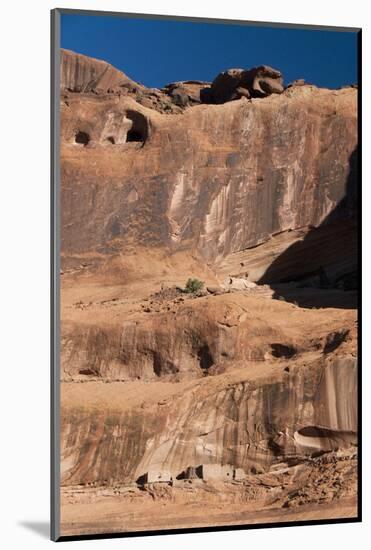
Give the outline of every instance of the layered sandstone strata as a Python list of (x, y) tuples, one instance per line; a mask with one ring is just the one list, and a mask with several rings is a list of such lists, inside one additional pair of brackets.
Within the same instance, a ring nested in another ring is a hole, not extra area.
[[(350, 271), (356, 266), (354, 218), (356, 175), (356, 90), (351, 88), (340, 90), (326, 90), (308, 86), (290, 88), (282, 94), (247, 102), (243, 99), (220, 105), (200, 105), (187, 108), (182, 115), (165, 115), (142, 106), (131, 98), (74, 94), (62, 106), (62, 241), (64, 254), (109, 250), (113, 243), (121, 248), (134, 244), (163, 246), (172, 251), (186, 248), (196, 252), (223, 271), (227, 262), (235, 273), (234, 257), (249, 265), (246, 271), (252, 280), (260, 280), (272, 263), (272, 254), (256, 263), (252, 249), (264, 243), (274, 243), (273, 254), (281, 258), (280, 270), (285, 270), (284, 262), (289, 262), (289, 273), (293, 277), (327, 264), (337, 278), (346, 270)], [(293, 254), (283, 254), (295, 241), (300, 241), (301, 266), (292, 261)], [(319, 256), (311, 254), (318, 237), (321, 241)], [(349, 226), (345, 238), (336, 236), (345, 223)], [(81, 201), (70, 200), (78, 190)]]
[[(204, 464), (227, 464), (249, 476), (234, 487), (202, 485), (194, 488), (197, 499), (217, 505), (222, 497), (236, 503), (256, 498), (261, 511), (268, 505), (277, 507), (326, 502), (335, 506), (341, 495), (353, 498), (356, 492), (357, 394), (356, 241), (357, 89), (326, 90), (303, 83), (285, 88), (280, 72), (266, 66), (251, 70), (230, 71), (212, 83), (193, 81), (172, 83), (160, 90), (144, 88), (108, 64), (69, 52), (62, 53), (61, 138), (61, 312), (61, 418), (62, 483), (68, 493), (78, 487), (86, 496), (88, 484), (98, 488), (131, 487), (136, 495), (125, 498), (125, 507), (144, 493), (132, 488), (154, 467), (176, 478), (185, 470)], [(187, 492), (182, 485), (164, 490), (148, 487), (145, 494), (168, 503), (187, 503)], [(191, 276), (206, 282), (199, 294), (181, 291)], [(312, 461), (325, 452), (333, 468)], [(68, 519), (73, 501), (67, 496), (64, 511)], [(336, 470), (345, 452), (348, 462)], [(264, 498), (256, 487), (264, 487)]]

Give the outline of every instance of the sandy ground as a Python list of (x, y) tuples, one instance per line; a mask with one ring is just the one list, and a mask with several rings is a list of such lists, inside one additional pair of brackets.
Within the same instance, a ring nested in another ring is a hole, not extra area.
[(70, 505), (62, 508), (61, 535), (68, 535), (136, 531), (178, 529), (217, 526), (240, 525), (250, 525), (262, 523), (290, 522), (339, 518), (357, 518), (357, 505), (355, 497), (331, 504), (304, 505), (297, 509), (286, 508), (258, 510), (258, 503), (216, 505), (207, 507), (207, 514), (205, 514), (205, 506), (196, 503), (178, 504), (155, 502), (151, 504), (130, 505), (117, 498), (108, 498), (100, 502), (95, 502), (93, 507), (90, 503)]

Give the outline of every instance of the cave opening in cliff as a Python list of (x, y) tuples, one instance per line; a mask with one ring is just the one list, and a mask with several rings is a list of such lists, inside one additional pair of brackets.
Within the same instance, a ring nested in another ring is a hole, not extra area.
[(202, 370), (207, 371), (214, 363), (213, 358), (210, 352), (209, 345), (205, 344), (198, 350), (197, 355), (199, 362), (199, 364)]
[(88, 133), (82, 131), (78, 131), (75, 136), (75, 143), (81, 145), (86, 146), (90, 141), (90, 137)]
[(106, 143), (110, 144), (115, 145), (115, 138), (112, 136), (108, 136), (105, 141), (106, 141)]
[(144, 142), (144, 139), (141, 133), (136, 130), (133, 130), (133, 129), (129, 131), (127, 135), (127, 142)]
[(127, 133), (126, 138), (126, 142), (134, 142), (145, 143), (148, 137), (148, 122), (145, 116), (138, 112), (129, 110), (126, 114), (126, 118), (131, 122), (131, 126)]
[(278, 343), (275, 343), (271, 344), (271, 352), (273, 357), (280, 358), (286, 358), (288, 359), (293, 357), (296, 353), (296, 349), (293, 347)]

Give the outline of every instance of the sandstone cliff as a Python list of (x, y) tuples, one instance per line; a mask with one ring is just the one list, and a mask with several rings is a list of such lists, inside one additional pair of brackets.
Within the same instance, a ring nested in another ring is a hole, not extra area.
[(69, 50), (61, 49), (61, 61), (60, 84), (61, 88), (73, 92), (106, 92), (117, 87), (128, 88), (134, 88), (138, 86), (134, 81), (129, 78), (123, 73), (104, 61), (95, 59), (73, 52)]
[[(204, 464), (230, 464), (251, 476), (230, 498), (249, 499), (257, 483), (274, 490), (265, 476), (279, 469), (290, 472), (290, 486), (298, 481), (296, 467), (303, 463), (309, 484), (316, 486), (314, 455), (332, 452), (336, 464), (342, 451), (357, 448), (357, 347), (356, 284), (357, 89), (327, 90), (302, 83), (284, 88), (281, 73), (267, 66), (223, 72), (211, 83), (192, 81), (167, 84), (162, 90), (146, 88), (104, 62), (63, 51), (61, 71), (61, 199), (62, 274), (61, 278), (62, 482), (65, 487), (133, 485), (154, 466), (177, 477), (189, 467)], [(357, 492), (353, 465), (337, 489), (331, 490), (326, 503)], [(179, 290), (190, 276), (206, 282), (203, 292), (188, 295)], [(275, 489), (280, 507), (290, 501), (296, 506), (300, 499)], [(317, 490), (306, 492), (306, 503), (322, 501)], [(224, 487), (215, 490), (215, 504), (228, 490)], [(177, 493), (162, 495), (171, 502)]]
[[(120, 248), (133, 244), (164, 246), (173, 251), (186, 248), (196, 252), (223, 271), (238, 272), (241, 263), (249, 263), (249, 279), (259, 281), (272, 262), (272, 254), (279, 256), (296, 240), (304, 241), (302, 254), (306, 256), (301, 269), (296, 264), (290, 267), (292, 276), (318, 268), (318, 263), (327, 264), (335, 276), (341, 275), (344, 260), (349, 271), (355, 267), (353, 217), (350, 208), (338, 208), (341, 201), (354, 204), (356, 149), (356, 90), (351, 88), (340, 90), (324, 90), (309, 86), (290, 88), (282, 94), (260, 99), (233, 101), (220, 106), (204, 105), (190, 107), (181, 115), (165, 115), (136, 103), (132, 98), (116, 97), (73, 96), (62, 106), (63, 204), (62, 236), (63, 252), (67, 254), (105, 250), (113, 245)], [(318, 259), (311, 254), (311, 236), (306, 246), (305, 234), (321, 225), (322, 245)], [(344, 247), (339, 245), (336, 232), (343, 227), (341, 220), (334, 233), (333, 225), (342, 217), (350, 226)], [(267, 258), (251, 250), (264, 242), (272, 245)], [(77, 187), (81, 200), (71, 201)], [(75, 143), (85, 135), (86, 143)]]

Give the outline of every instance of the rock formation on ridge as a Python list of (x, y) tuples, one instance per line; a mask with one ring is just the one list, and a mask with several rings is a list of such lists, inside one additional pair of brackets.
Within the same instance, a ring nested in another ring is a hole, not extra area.
[(280, 72), (267, 66), (262, 66), (248, 70), (238, 69), (230, 69), (219, 74), (212, 83), (210, 90), (210, 102), (219, 104), (243, 97), (249, 98), (252, 97), (265, 97), (274, 93), (280, 94), (284, 91), (283, 80)]

